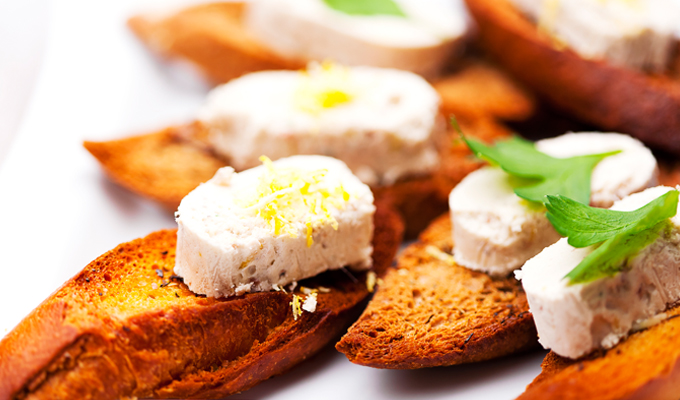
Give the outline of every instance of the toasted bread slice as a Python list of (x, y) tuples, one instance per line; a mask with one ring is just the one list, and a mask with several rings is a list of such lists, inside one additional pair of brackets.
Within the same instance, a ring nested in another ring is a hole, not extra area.
[(220, 2), (208, 4), (202, 4), (191, 7), (174, 14), (157, 16), (143, 15), (132, 17), (127, 24), (132, 30), (148, 47), (165, 57), (176, 57), (190, 62), (196, 66), (214, 83), (222, 83), (250, 72), (273, 69), (300, 69), (305, 67), (306, 61), (283, 58), (273, 52), (250, 35), (242, 24), (242, 16), (245, 4), (241, 2)]
[[(284, 58), (276, 54), (249, 34), (241, 22), (245, 4), (238, 2), (223, 2), (193, 6), (170, 15), (151, 16), (147, 15), (135, 16), (128, 21), (128, 25), (143, 42), (154, 51), (166, 57), (186, 60), (195, 65), (214, 83), (223, 83), (250, 72), (273, 69), (300, 69), (305, 67), (305, 61)], [(434, 83), (443, 100), (443, 108), (447, 113), (464, 114), (470, 116), (485, 115), (510, 120), (523, 120), (531, 116), (535, 108), (535, 102), (532, 96), (504, 73), (487, 63), (477, 60), (464, 60), (461, 71), (443, 78)]]
[(201, 137), (204, 131), (200, 124), (195, 123), (184, 126), (167, 128), (154, 133), (105, 142), (84, 142), (84, 147), (99, 161), (109, 177), (117, 183), (136, 193), (140, 194), (159, 203), (172, 212), (176, 210), (182, 198), (201, 183), (210, 179), (218, 169), (228, 164), (214, 155), (206, 148), (195, 142), (189, 141), (186, 137)]
[(542, 365), (542, 372), (519, 398), (523, 400), (538, 399), (547, 399), (564, 400), (570, 399), (627, 400), (637, 399), (676, 400), (680, 391), (680, 347), (678, 343), (680, 330), (680, 307), (676, 307), (666, 312), (668, 319), (648, 329), (634, 334), (615, 347), (605, 352), (599, 352), (578, 360), (565, 359), (551, 352), (547, 355)]
[[(169, 210), (174, 212), (182, 198), (201, 183), (211, 178), (217, 170), (228, 164), (211, 153), (203, 143), (205, 131), (198, 122), (184, 126), (166, 129), (155, 133), (106, 142), (85, 142), (84, 147), (96, 157), (109, 177), (114, 181), (132, 191), (158, 202)], [(434, 218), (447, 210), (448, 192), (466, 175), (481, 165), (462, 142), (453, 142), (453, 136), (445, 140), (440, 171), (430, 176), (412, 178), (387, 187), (373, 188), (377, 201), (395, 208), (403, 214), (407, 227), (407, 237), (414, 237)], [(490, 119), (461, 120), (461, 124), (469, 134), (488, 141), (509, 135), (508, 129)]]
[[(331, 271), (301, 282), (301, 286), (331, 288), (329, 293), (318, 292), (318, 304), (315, 313), (305, 312), (295, 321), (290, 304), (293, 294), (281, 292), (253, 293), (238, 297), (215, 299), (193, 294), (180, 279), (172, 275), (175, 256), (176, 230), (166, 230), (123, 244), (96, 259), (47, 299), (0, 342), (0, 399), (119, 399), (126, 396), (165, 398), (219, 398), (248, 389), (259, 382), (284, 371), (313, 354), (340, 334), (357, 314), (357, 307), (368, 295), (365, 273), (357, 274), (355, 280), (341, 271)], [(373, 268), (380, 276), (389, 267), (400, 243), (403, 227), (397, 213), (379, 206), (375, 216)]]
[(483, 119), (492, 116), (498, 119), (508, 121), (524, 121), (533, 116), (537, 108), (536, 101), (532, 95), (503, 71), (487, 62), (479, 60), (467, 59), (457, 71), (435, 81), (433, 85), (442, 99), (442, 110), (445, 115), (453, 114), (470, 118), (479, 118)]
[(450, 217), (446, 214), (437, 219), (421, 236), (418, 242), (409, 246), (399, 257), (396, 268), (390, 269), (363, 314), (336, 346), (353, 363), (379, 368), (407, 369), (458, 364), (486, 360), (536, 347), (538, 343), (535, 328), (524, 293), (519, 282), (513, 277), (494, 279), (485, 274), (472, 271), (454, 264), (450, 254), (452, 246)]
[(506, 0), (465, 0), (479, 27), (479, 37), (483, 47), (492, 55), (516, 78), (558, 108), (603, 129), (632, 134), (650, 146), (680, 154), (680, 79), (670, 72), (665, 76), (653, 76), (613, 66), (601, 61), (587, 60), (568, 49), (556, 49), (549, 38), (540, 35), (535, 25), (525, 18)]

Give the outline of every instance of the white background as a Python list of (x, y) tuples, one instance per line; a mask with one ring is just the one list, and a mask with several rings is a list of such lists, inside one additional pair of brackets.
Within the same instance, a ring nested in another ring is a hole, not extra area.
[[(165, 64), (147, 52), (125, 27), (125, 20), (143, 5), (147, 9), (150, 4), (168, 1), (100, 0), (0, 0), (0, 211), (0, 338), (61, 284), (99, 255), (121, 243), (163, 228), (175, 227), (172, 217), (151, 203), (141, 199), (109, 182), (104, 176), (95, 161), (82, 147), (82, 141), (112, 139), (190, 120), (210, 88), (187, 66)], [(541, 352), (472, 365), (411, 371), (377, 370), (354, 365), (330, 347), (285, 375), (270, 380), (234, 398), (293, 399), (302, 396), (330, 399), (405, 399), (409, 398), (486, 399), (511, 399), (518, 395), (540, 370)]]

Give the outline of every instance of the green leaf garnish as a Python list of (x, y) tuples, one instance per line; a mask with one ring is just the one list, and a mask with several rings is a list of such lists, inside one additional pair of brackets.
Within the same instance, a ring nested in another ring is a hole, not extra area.
[(364, 16), (385, 15), (397, 16), (402, 17), (406, 17), (406, 15), (396, 3), (392, 0), (323, 0), (329, 7), (337, 11), (350, 15)]
[(546, 206), (548, 210), (547, 217), (560, 234), (568, 237), (568, 243), (575, 247), (585, 247), (601, 243), (596, 249), (585, 258), (571, 271), (566, 276), (571, 284), (587, 282), (606, 276), (611, 276), (627, 268), (629, 262), (640, 250), (653, 242), (668, 225), (668, 219), (676, 215), (677, 211), (679, 191), (672, 190), (634, 211), (620, 211), (590, 207), (563, 196), (547, 196)]
[(529, 180), (523, 186), (515, 188), (514, 192), (520, 197), (530, 201), (545, 202), (545, 195), (560, 195), (568, 197), (584, 204), (590, 204), (590, 188), (592, 169), (605, 157), (619, 153), (619, 151), (565, 158), (555, 158), (537, 150), (534, 143), (517, 137), (497, 142), (491, 147), (479, 141), (461, 135), (468, 146), (477, 156), (500, 166), (503, 170), (512, 175)]

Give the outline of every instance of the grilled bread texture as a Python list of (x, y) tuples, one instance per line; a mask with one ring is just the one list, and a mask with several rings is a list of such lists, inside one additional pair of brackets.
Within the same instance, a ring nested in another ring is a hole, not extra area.
[(527, 388), (526, 392), (520, 396), (517, 400), (543, 399), (566, 400), (586, 399), (613, 400), (653, 399), (658, 400), (676, 400), (680, 391), (680, 347), (677, 342), (680, 334), (680, 308), (676, 307), (666, 312), (666, 320), (646, 330), (635, 333), (610, 350), (597, 352), (577, 360), (563, 358), (550, 351), (542, 363), (542, 373)]
[(506, 0), (465, 0), (478, 26), (481, 46), (501, 64), (510, 74), (557, 108), (586, 122), (594, 124), (604, 130), (627, 133), (636, 137), (651, 147), (680, 154), (680, 62), (663, 75), (651, 75), (611, 65), (603, 61), (584, 59), (570, 49), (556, 46), (553, 40), (539, 32), (538, 28), (517, 10)]
[(408, 369), (459, 364), (486, 360), (537, 347), (537, 334), (521, 284), (513, 277), (494, 279), (483, 273), (472, 271), (453, 263), (450, 216), (445, 214), (433, 222), (421, 235), (419, 241), (406, 248), (399, 256), (396, 268), (390, 269), (366, 309), (336, 346), (353, 363), (377, 368)]
[(245, 4), (241, 2), (217, 2), (208, 4), (200, 4), (169, 15), (139, 15), (128, 20), (128, 25), (141, 41), (154, 51), (164, 57), (181, 59), (189, 62), (195, 66), (210, 80), (215, 83), (223, 83), (247, 73), (263, 70), (280, 69), (300, 69), (305, 67), (305, 61), (281, 57), (250, 35), (242, 24), (242, 20)]
[[(316, 312), (305, 312), (295, 319), (290, 304), (295, 294), (283, 292), (266, 292), (219, 299), (196, 295), (173, 273), (177, 230), (164, 230), (121, 245), (96, 259), (49, 297), (0, 342), (0, 399), (118, 399), (127, 397), (178, 398), (219, 398), (248, 389), (263, 380), (281, 373), (310, 356), (341, 334), (357, 315), (363, 302), (369, 294), (365, 273), (349, 275), (340, 270), (327, 272), (300, 282), (298, 287), (318, 288), (322, 286), (331, 290), (318, 293)], [(399, 215), (387, 208), (379, 206), (375, 217), (373, 270), (380, 276), (388, 269), (400, 244), (403, 226)]]

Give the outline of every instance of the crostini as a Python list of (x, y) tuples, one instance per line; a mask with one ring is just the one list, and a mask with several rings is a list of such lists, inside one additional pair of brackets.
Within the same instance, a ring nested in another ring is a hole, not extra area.
[[(336, 346), (352, 362), (379, 368), (418, 368), (481, 361), (520, 351), (537, 346), (536, 332), (525, 294), (520, 285), (510, 274), (527, 260), (560, 237), (550, 225), (542, 205), (517, 196), (514, 190), (534, 188), (548, 180), (514, 178), (497, 166), (487, 166), (467, 176), (451, 193), (450, 214), (441, 217), (422, 234), (419, 241), (398, 257), (397, 269), (389, 271), (367, 309)], [(517, 158), (517, 164), (530, 170), (525, 178), (551, 170), (570, 173), (565, 161), (585, 162), (581, 173), (573, 175), (590, 180), (572, 185), (568, 176), (562, 175), (557, 179), (566, 186), (549, 185), (550, 190), (581, 187), (580, 193), (600, 204), (610, 204), (615, 199), (656, 184), (657, 169), (654, 157), (640, 142), (624, 135), (593, 133), (570, 134), (535, 143), (507, 141), (482, 155), (500, 153)], [(507, 168), (501, 156), (487, 158)], [(612, 169), (623, 175), (611, 175)], [(622, 150), (614, 155), (611, 150)]]
[[(631, 134), (651, 147), (680, 154), (680, 78), (678, 74), (680, 59), (680, 46), (674, 33), (669, 31), (667, 20), (675, 18), (675, 28), (679, 25), (680, 14), (673, 2), (641, 1), (551, 1), (465, 0), (478, 26), (481, 45), (511, 74), (557, 108), (603, 129)], [(652, 13), (655, 17), (646, 19)]]
[[(0, 342), (0, 399), (37, 398), (119, 399), (129, 397), (178, 398), (221, 398), (247, 389), (261, 381), (283, 372), (316, 352), (345, 329), (358, 311), (356, 307), (369, 295), (369, 282), (386, 272), (400, 244), (403, 227), (399, 216), (386, 207), (373, 208), (371, 192), (337, 160), (303, 157), (236, 174), (228, 167), (191, 197), (177, 218), (181, 229), (161, 231), (121, 245), (96, 259), (49, 297)], [(280, 259), (286, 260), (285, 249), (295, 247), (299, 262), (287, 262), (283, 273), (277, 264), (267, 275), (271, 255), (278, 251)], [(223, 251), (232, 264), (201, 265), (192, 260)], [(227, 223), (229, 227), (214, 233), (214, 223)], [(241, 241), (224, 241), (226, 235), (241, 235)], [(344, 265), (356, 267), (354, 272), (336, 270)], [(318, 265), (320, 251), (329, 263)], [(273, 195), (279, 202), (258, 201)], [(229, 188), (237, 188), (245, 197), (236, 196)], [(216, 195), (212, 202), (203, 198), (206, 193)], [(359, 239), (346, 240), (346, 235), (358, 234)], [(278, 204), (277, 213), (266, 213)], [(205, 276), (223, 278), (211, 282)], [(292, 179), (301, 174), (308, 180)], [(196, 272), (201, 267), (214, 269)]]

